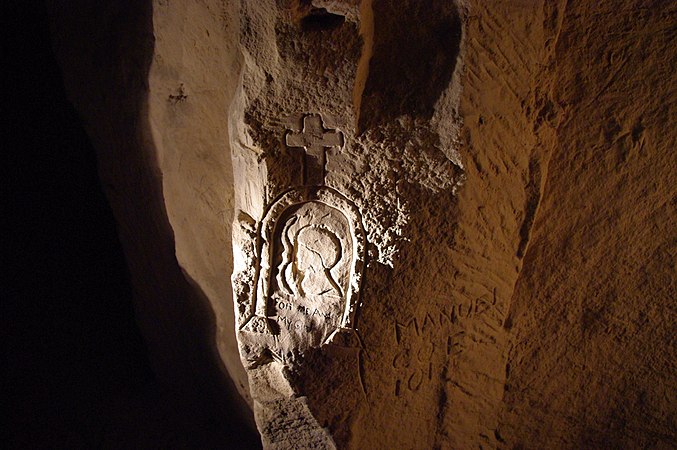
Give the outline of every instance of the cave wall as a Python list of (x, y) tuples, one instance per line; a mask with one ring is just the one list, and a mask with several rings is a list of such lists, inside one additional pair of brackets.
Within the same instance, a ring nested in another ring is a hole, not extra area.
[(675, 443), (675, 226), (676, 159), (674, 151), (675, 88), (674, 83), (675, 52), (669, 47), (674, 39), (675, 7), (659, 2), (616, 2), (598, 6), (572, 2), (562, 5), (550, 19), (562, 23), (552, 46), (553, 58), (550, 70), (553, 85), (551, 103), (544, 106), (545, 121), (555, 125), (556, 144), (547, 161), (547, 170), (541, 169), (540, 201), (505, 326), (511, 335), (501, 430), (508, 442), (534, 448), (549, 443), (566, 448), (669, 448)]
[[(660, 2), (629, 0), (606, 5), (559, 2), (241, 1), (157, 2), (145, 5), (111, 1), (104, 6), (53, 7), (55, 45), (73, 102), (87, 121), (137, 290), (137, 313), (158, 372), (181, 386), (209, 385), (207, 392), (232, 393), (212, 400), (244, 414), (252, 406), (265, 447), (413, 448), (668, 447), (674, 440), (674, 254), (675, 192), (673, 52), (675, 10)], [(289, 323), (260, 280), (298, 280), (293, 273), (268, 267), (261, 249), (284, 244), (273, 226), (270, 237), (261, 231), (270, 211), (289, 191), (318, 209), (330, 204), (363, 228), (365, 244), (362, 270), (344, 278), (358, 296), (347, 321), (331, 323), (342, 331), (323, 345), (290, 329), (286, 347), (275, 341)], [(323, 164), (306, 158), (297, 137), (316, 122), (329, 135)]]

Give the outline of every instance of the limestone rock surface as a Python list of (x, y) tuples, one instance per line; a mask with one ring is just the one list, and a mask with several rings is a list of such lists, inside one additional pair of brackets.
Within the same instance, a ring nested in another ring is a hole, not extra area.
[(116, 215), (138, 293), (138, 313), (159, 371), (186, 384), (200, 384), (208, 376), (214, 392), (239, 392), (220, 401), (245, 414), (251, 407), (265, 448), (672, 448), (675, 444), (675, 250), (676, 196), (674, 44), (677, 7), (666, 2), (631, 0), (604, 3), (556, 1), (330, 0), (184, 1), (128, 2), (109, 0), (102, 10), (83, 9), (103, 27), (65, 32), (77, 15), (70, 9), (54, 8), (56, 45), (72, 96), (98, 148), (103, 180)]

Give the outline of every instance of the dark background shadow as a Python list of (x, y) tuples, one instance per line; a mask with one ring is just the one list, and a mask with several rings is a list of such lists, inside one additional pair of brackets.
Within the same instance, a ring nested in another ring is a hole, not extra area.
[[(462, 27), (459, 14), (453, 2), (446, 0), (433, 0), (426, 2), (415, 0), (373, 0), (374, 30), (373, 55), (369, 65), (369, 74), (363, 94), (362, 112), (360, 116), (360, 129), (364, 130), (390, 123), (402, 115), (428, 120), (432, 117), (435, 105), (443, 91), (448, 87), (454, 72), (460, 49)], [(405, 9), (408, 14), (400, 14)]]
[(6, 415), (1, 428), (4, 448), (181, 447), (260, 448), (258, 437), (236, 418), (222, 416), (223, 407), (213, 408), (207, 398), (202, 412), (187, 408), (180, 392), (174, 392), (158, 379), (151, 368), (146, 347), (135, 322), (130, 281), (112, 213), (100, 186), (94, 149), (75, 110), (67, 99), (59, 69), (52, 53), (47, 15), (43, 3), (28, 1), (6, 6), (3, 54), (7, 63), (3, 70), (11, 79), (5, 91), (5, 110), (11, 113), (4, 126), (10, 133), (3, 147), (3, 240), (2, 332), (2, 405)]

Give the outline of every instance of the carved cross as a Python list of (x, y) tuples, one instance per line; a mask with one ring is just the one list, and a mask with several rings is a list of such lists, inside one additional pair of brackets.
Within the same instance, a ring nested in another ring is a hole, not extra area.
[(301, 147), (304, 149), (303, 176), (304, 185), (320, 186), (324, 185), (325, 171), (326, 148), (339, 147), (343, 146), (343, 135), (340, 131), (325, 129), (323, 123), (321, 116), (317, 114), (309, 114), (303, 117), (303, 130), (299, 133), (288, 132), (286, 136), (286, 145), (290, 147)]

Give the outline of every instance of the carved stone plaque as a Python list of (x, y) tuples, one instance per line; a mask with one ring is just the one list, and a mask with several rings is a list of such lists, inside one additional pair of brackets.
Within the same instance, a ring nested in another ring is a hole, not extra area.
[(349, 284), (353, 253), (350, 227), (345, 216), (338, 210), (321, 202), (313, 201), (291, 207), (285, 212), (276, 228), (274, 242), (270, 292), (271, 314), (277, 318), (281, 345), (287, 340), (307, 340), (309, 345), (317, 346), (323, 343), (333, 331), (341, 326)]
[(332, 340), (339, 333), (353, 330), (365, 258), (366, 236), (358, 209), (349, 199), (334, 189), (324, 185), (324, 147), (342, 145), (342, 134), (333, 130), (325, 130), (318, 115), (309, 115), (304, 118), (304, 131), (287, 137), (287, 144), (297, 143), (304, 148), (304, 185), (285, 191), (269, 205), (257, 230), (257, 269), (251, 303), (253, 312), (240, 329), (246, 333), (271, 337), (264, 346), (278, 359), (286, 361), (312, 347), (318, 347)]

